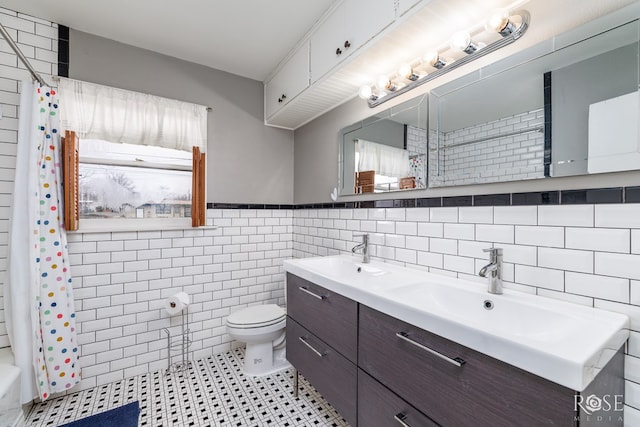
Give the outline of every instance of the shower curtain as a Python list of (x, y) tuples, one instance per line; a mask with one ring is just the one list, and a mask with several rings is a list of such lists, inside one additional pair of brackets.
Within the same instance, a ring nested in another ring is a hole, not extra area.
[(68, 390), (80, 381), (80, 371), (71, 276), (69, 267), (66, 234), (62, 224), (61, 151), (57, 94), (54, 89), (22, 81), (18, 141), (9, 245), (9, 261), (4, 290), (5, 319), (16, 365), (21, 368), (22, 391), (21, 402), (26, 403), (37, 397), (45, 401), (52, 393)]

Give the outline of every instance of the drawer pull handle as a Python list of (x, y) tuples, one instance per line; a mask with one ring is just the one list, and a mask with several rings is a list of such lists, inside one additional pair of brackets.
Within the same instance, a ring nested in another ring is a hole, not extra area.
[(401, 413), (394, 415), (394, 420), (395, 420), (403, 427), (411, 427), (410, 425), (405, 422), (407, 415), (402, 413)]
[(402, 339), (421, 349), (426, 351), (460, 368), (465, 362), (464, 360), (458, 357), (454, 358), (451, 358), (437, 351), (427, 347), (409, 338), (408, 334), (404, 332), (397, 332), (396, 335), (397, 337)]
[(298, 289), (318, 299), (323, 300), (327, 297), (320, 295), (319, 295), (313, 292), (302, 286), (301, 285)]
[(307, 342), (307, 340), (303, 337), (299, 337), (299, 340), (306, 346), (311, 350), (317, 355), (320, 357), (324, 357), (326, 354), (319, 351), (317, 349)]

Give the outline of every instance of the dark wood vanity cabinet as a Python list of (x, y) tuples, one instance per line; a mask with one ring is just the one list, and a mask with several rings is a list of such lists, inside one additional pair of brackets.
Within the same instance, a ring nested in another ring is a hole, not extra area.
[(623, 372), (624, 356), (621, 348), (583, 393), (579, 393), (370, 308), (287, 273), (287, 358), (336, 409), (353, 426), (371, 427), (384, 426), (492, 426), (559, 426), (622, 425), (622, 411), (609, 411), (603, 419), (576, 410), (576, 399), (622, 395), (624, 388)]
[(353, 427), (357, 425), (357, 345), (358, 303), (294, 275), (287, 273), (287, 311), (288, 315), (286, 331), (287, 343), (287, 359)]

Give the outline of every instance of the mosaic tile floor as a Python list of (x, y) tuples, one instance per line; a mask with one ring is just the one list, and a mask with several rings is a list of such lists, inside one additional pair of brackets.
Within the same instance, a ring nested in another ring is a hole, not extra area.
[(26, 427), (57, 426), (138, 400), (141, 408), (139, 427), (181, 426), (212, 427), (279, 426), (348, 427), (347, 423), (318, 393), (304, 378), (300, 377), (298, 399), (292, 396), (293, 370), (289, 369), (263, 378), (247, 377), (240, 371), (245, 349), (240, 348), (195, 362), (188, 372), (165, 375), (163, 371), (146, 374), (82, 391), (34, 405), (27, 416)]

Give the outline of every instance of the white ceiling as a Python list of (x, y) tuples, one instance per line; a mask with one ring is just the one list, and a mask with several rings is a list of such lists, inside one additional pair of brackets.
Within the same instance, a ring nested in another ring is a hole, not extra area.
[(257, 80), (262, 82), (332, 4), (335, 0), (181, 0), (177, 1), (159, 0), (110, 0), (106, 1), (88, 0), (2, 0), (2, 7), (34, 16), (89, 33)]

